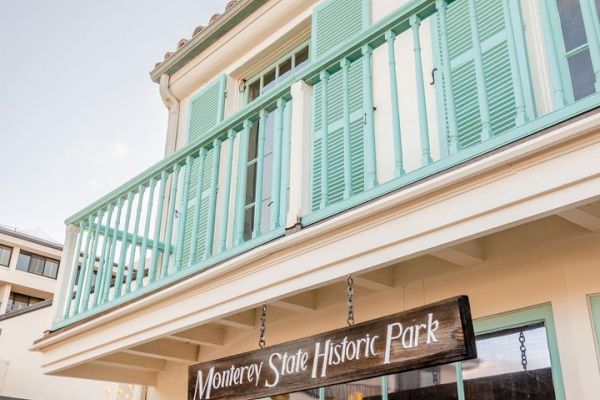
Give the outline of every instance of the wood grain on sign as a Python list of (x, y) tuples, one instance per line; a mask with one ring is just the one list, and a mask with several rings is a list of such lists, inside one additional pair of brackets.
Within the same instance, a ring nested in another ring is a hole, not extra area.
[(202, 363), (189, 367), (188, 400), (231, 399), (245, 400), (271, 396), (412, 370), (476, 358), (476, 348), (468, 297), (462, 296), (337, 330), (214, 361)]

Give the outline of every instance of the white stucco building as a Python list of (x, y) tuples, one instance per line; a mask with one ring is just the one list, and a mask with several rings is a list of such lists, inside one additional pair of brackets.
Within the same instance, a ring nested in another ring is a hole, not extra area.
[(348, 277), (353, 277), (355, 319), (365, 321), (458, 295), (469, 295), (477, 340), (479, 359), (322, 388), (307, 383), (303, 393), (280, 393), (284, 398), (305, 399), (387, 398), (400, 399), (556, 399), (595, 400), (600, 398), (600, 92), (600, 5), (594, 0), (236, 0), (180, 44), (150, 72), (169, 111), (165, 159), (67, 219), (67, 235), (49, 331), (34, 342), (46, 374), (146, 384), (149, 400), (181, 400), (195, 397), (188, 381), (188, 366), (258, 349), (263, 306), (267, 308), (266, 340), (269, 346), (344, 327), (348, 313)]

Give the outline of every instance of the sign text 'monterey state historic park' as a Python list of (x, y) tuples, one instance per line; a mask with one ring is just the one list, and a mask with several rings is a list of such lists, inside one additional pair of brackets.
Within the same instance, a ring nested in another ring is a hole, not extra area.
[(477, 357), (468, 297), (461, 296), (345, 328), (219, 360), (194, 365), (189, 368), (188, 398), (192, 400), (229, 399), (252, 399), (314, 388), (366, 378), (449, 363)]

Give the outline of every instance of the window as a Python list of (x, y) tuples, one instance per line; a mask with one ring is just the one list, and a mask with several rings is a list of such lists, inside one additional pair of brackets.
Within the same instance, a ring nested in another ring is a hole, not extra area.
[(8, 267), (10, 263), (10, 260), (12, 252), (12, 248), (7, 246), (1, 245), (0, 246), (0, 266), (3, 266)]
[[(323, 400), (360, 400), (364, 399), (377, 400), (429, 400), (434, 399), (453, 400), (457, 399), (472, 400), (488, 399), (499, 400), (564, 400), (565, 398), (554, 330), (552, 312), (550, 306), (542, 306), (475, 321), (476, 341), (478, 352), (478, 358), (460, 363), (445, 365), (331, 386), (324, 388), (295, 393), (285, 397), (294, 400), (299, 400), (309, 398)], [(596, 303), (600, 306), (600, 295)]]
[(585, 29), (583, 13), (581, 7), (580, 0), (557, 0), (557, 4), (564, 46), (564, 56), (567, 62), (569, 74), (573, 91), (574, 100), (578, 100), (587, 96), (595, 92), (595, 78)]
[[(262, 176), (258, 178), (257, 174), (260, 142), (259, 137), (260, 121), (256, 121), (253, 125), (250, 130), (248, 149), (247, 180), (245, 201), (244, 240), (248, 240), (254, 237), (255, 231), (255, 211), (256, 207), (261, 207), (260, 220), (257, 224), (257, 228), (262, 232), (268, 232), (270, 229), (270, 221), (271, 211), (270, 207), (271, 199), (273, 159), (273, 148), (275, 128), (274, 125), (275, 113), (273, 112), (267, 116), (265, 124), (264, 142), (262, 144), (264, 148), (262, 168)], [(256, 199), (257, 195), (256, 190), (257, 179), (262, 179), (262, 189), (260, 195), (260, 199)]]
[(17, 293), (11, 292), (9, 296), (9, 300), (7, 306), (6, 313), (11, 312), (18, 311), (40, 302), (44, 300), (39, 298), (38, 298)]
[(44, 276), (49, 278), (56, 279), (59, 265), (59, 261), (42, 256), (22, 251), (19, 254), (17, 261), (17, 270), (27, 272), (38, 275)]
[(248, 81), (245, 94), (247, 103), (251, 102), (260, 96), (266, 93), (274, 87), (280, 82), (291, 75), (293, 71), (300, 69), (308, 63), (309, 59), (309, 44), (304, 44), (293, 51), (285, 57), (269, 67), (262, 73)]
[(600, 357), (600, 295), (596, 295), (591, 297), (590, 298), (591, 311), (592, 317), (592, 321), (594, 329), (596, 339), (597, 349), (598, 356)]

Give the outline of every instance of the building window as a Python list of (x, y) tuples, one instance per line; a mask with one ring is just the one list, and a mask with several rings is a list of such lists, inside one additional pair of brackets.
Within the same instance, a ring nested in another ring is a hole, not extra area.
[[(451, 399), (478, 400), (482, 399), (505, 400), (565, 400), (552, 313), (550, 306), (542, 306), (475, 321), (476, 341), (479, 358), (460, 363), (450, 364), (331, 386), (324, 388), (295, 393), (285, 397), (291, 400), (300, 400), (309, 397), (314, 399), (325, 400), (368, 399), (413, 400)], [(600, 296), (598, 296), (598, 307), (600, 307)]]
[(309, 60), (309, 45), (305, 43), (272, 65), (267, 68), (261, 73), (247, 81), (246, 90), (246, 102), (249, 103), (268, 92), (280, 82), (291, 75), (293, 71), (297, 70), (308, 64)]
[[(256, 121), (252, 126), (250, 130), (248, 150), (247, 179), (245, 202), (245, 209), (244, 240), (250, 240), (253, 236), (255, 222), (255, 207), (261, 206), (261, 220), (258, 225), (261, 232), (268, 232), (270, 229), (271, 200), (272, 180), (274, 129), (275, 112), (270, 112), (266, 119), (265, 126), (263, 165), (262, 177), (258, 177), (257, 173), (259, 150), (259, 137), (260, 121)], [(262, 179), (262, 192), (257, 200), (256, 183), (258, 178)]]
[[(574, 100), (576, 101), (594, 93), (595, 93), (595, 76), (591, 59), (589, 45), (584, 22), (584, 15), (581, 6), (580, 0), (556, 0), (560, 30), (562, 33), (564, 56), (566, 63), (566, 74), (571, 83)], [(596, 1), (596, 7), (600, 10), (598, 2)]]
[(17, 270), (18, 270), (46, 277), (56, 279), (58, 271), (59, 264), (58, 260), (53, 259), (27, 252), (21, 251), (19, 254), (17, 261)]
[(597, 352), (600, 357), (600, 295), (590, 296), (590, 301), (593, 327), (596, 339)]
[(12, 248), (7, 246), (1, 245), (0, 246), (0, 266), (3, 266), (8, 267), (10, 263), (10, 259), (12, 254)]
[(9, 300), (7, 306), (6, 313), (11, 312), (18, 311), (45, 300), (42, 299), (17, 293), (11, 292), (9, 296)]

